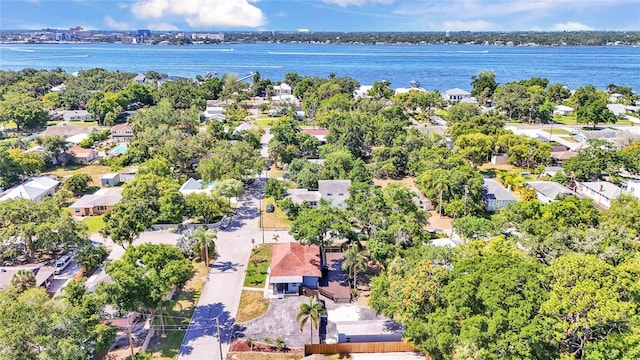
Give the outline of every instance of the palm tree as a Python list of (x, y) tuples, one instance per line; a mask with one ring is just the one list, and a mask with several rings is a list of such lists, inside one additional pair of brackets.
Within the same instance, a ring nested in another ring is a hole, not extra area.
[(11, 279), (10, 283), (16, 291), (17, 293), (21, 293), (27, 290), (36, 286), (36, 281), (35, 274), (29, 270), (23, 269), (16, 272)]
[(357, 284), (357, 276), (358, 272), (366, 269), (368, 260), (365, 254), (356, 247), (352, 247), (343, 254), (344, 259), (342, 263), (342, 269), (348, 271), (349, 277), (353, 279), (353, 287), (355, 291)]
[(296, 316), (296, 320), (299, 321), (300, 331), (302, 331), (304, 326), (309, 319), (310, 321), (310, 342), (313, 343), (312, 332), (314, 327), (318, 329), (320, 315), (325, 315), (328, 313), (324, 307), (323, 303), (316, 301), (311, 297), (308, 304), (304, 303), (300, 305), (300, 309)]
[(202, 260), (203, 258), (208, 269), (209, 266), (209, 260), (214, 257), (215, 253), (215, 240), (217, 240), (217, 230), (207, 230), (203, 227), (201, 227), (191, 236), (195, 241), (193, 250), (199, 255)]

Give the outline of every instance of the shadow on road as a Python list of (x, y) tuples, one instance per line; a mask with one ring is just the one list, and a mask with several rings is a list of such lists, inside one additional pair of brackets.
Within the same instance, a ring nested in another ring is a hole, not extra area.
[(191, 322), (183, 340), (180, 350), (180, 355), (189, 355), (193, 350), (193, 342), (202, 337), (208, 336), (219, 337), (222, 343), (230, 344), (234, 340), (240, 337), (244, 337), (245, 326), (235, 324), (235, 318), (231, 317), (230, 312), (224, 309), (224, 305), (220, 303), (197, 306)]
[(244, 265), (242, 264), (237, 263), (233, 263), (230, 261), (225, 261), (223, 262), (218, 262), (213, 264), (212, 267), (213, 269), (218, 270), (218, 272), (234, 271), (234, 272), (238, 271), (238, 267), (240, 267)]

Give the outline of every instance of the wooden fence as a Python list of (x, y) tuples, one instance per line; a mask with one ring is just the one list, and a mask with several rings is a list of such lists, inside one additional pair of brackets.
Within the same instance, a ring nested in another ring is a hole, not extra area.
[(353, 353), (377, 353), (400, 352), (411, 352), (415, 351), (411, 342), (368, 342), (366, 343), (349, 343), (327, 344), (305, 344), (304, 347), (305, 356), (313, 354), (330, 354)]

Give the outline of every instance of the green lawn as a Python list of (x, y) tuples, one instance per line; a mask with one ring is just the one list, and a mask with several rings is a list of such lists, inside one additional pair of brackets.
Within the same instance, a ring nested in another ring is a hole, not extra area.
[(280, 169), (278, 169), (274, 166), (272, 166), (268, 173), (270, 179), (271, 178), (276, 178), (274, 179), (282, 178), (283, 174), (287, 172), (287, 171)]
[(272, 126), (279, 121), (280, 118), (276, 117), (260, 116), (255, 120), (255, 124), (260, 127), (270, 127)]
[(179, 352), (180, 347), (191, 318), (196, 306), (204, 284), (204, 279), (207, 274), (207, 269), (204, 262), (194, 262), (194, 267), (195, 271), (190, 279), (181, 291), (176, 294), (175, 298), (178, 302), (171, 313), (169, 319), (173, 319), (173, 321), (168, 320), (167, 324), (170, 329), (165, 335), (161, 335), (159, 342), (149, 347), (147, 352), (152, 354), (153, 359), (171, 360), (175, 359)]
[(104, 228), (105, 224), (103, 220), (103, 215), (98, 215), (100, 216), (94, 216), (88, 217), (82, 220), (82, 222), (86, 225), (87, 225), (89, 234), (90, 233), (97, 233)]
[(566, 135), (571, 134), (571, 132), (565, 129), (561, 128), (552, 128), (554, 129), (549, 128), (545, 128), (541, 130), (550, 134), (557, 135)]
[(444, 109), (438, 109), (435, 113), (435, 115), (440, 117), (444, 119), (446, 119), (448, 115), (448, 111)]
[(252, 252), (249, 261), (243, 286), (250, 287), (264, 287), (268, 269), (271, 259), (273, 247), (273, 244), (258, 244)]
[[(261, 227), (264, 225), (265, 229), (276, 228), (284, 228), (288, 229), (291, 225), (291, 221), (287, 217), (286, 215), (279, 206), (278, 207), (274, 198), (270, 197), (263, 200), (262, 203), (262, 222)], [(266, 206), (269, 204), (273, 204), (275, 207), (275, 211), (271, 213), (266, 213)]]

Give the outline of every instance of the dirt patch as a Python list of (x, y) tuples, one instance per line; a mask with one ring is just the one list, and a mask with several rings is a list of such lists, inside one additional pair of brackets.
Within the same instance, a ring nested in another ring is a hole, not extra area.
[(272, 345), (256, 341), (254, 341), (250, 346), (248, 341), (244, 340), (237, 340), (230, 344), (229, 348), (229, 352), (244, 352), (259, 353), (282, 354), (288, 354), (292, 355), (299, 354), (299, 355), (303, 354), (304, 350), (303, 348), (290, 348), (286, 347), (282, 348), (279, 348), (274, 345)]
[(429, 222), (429, 227), (435, 229), (451, 229), (453, 220), (451, 217), (444, 215), (440, 215), (437, 210), (428, 211), (430, 215)]

